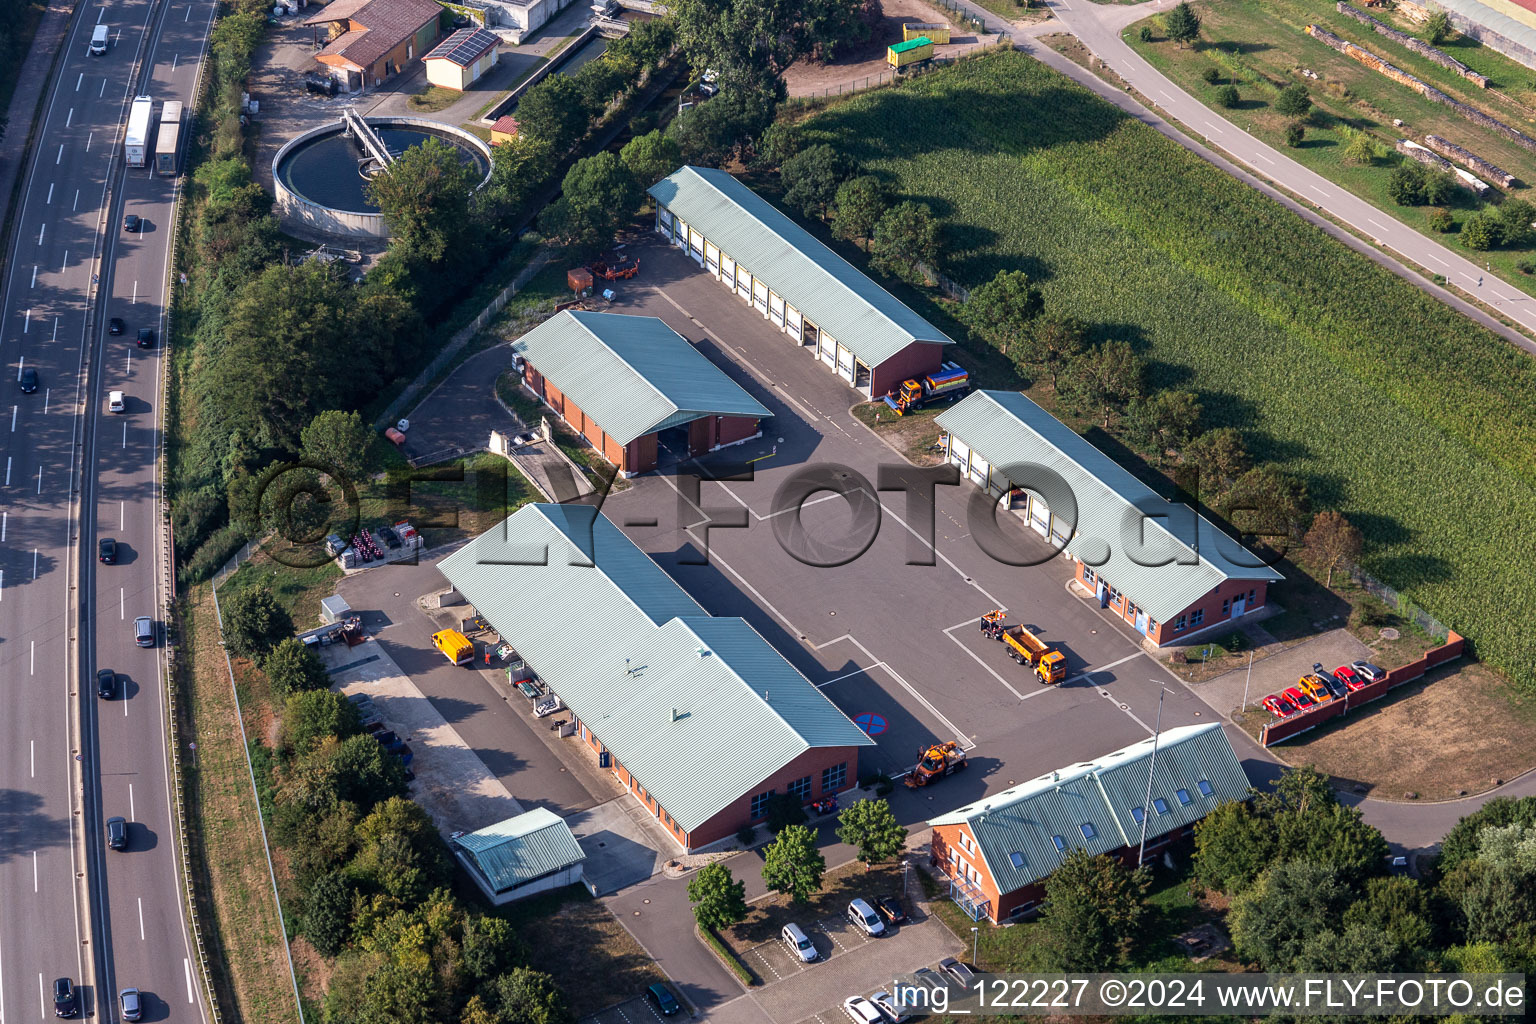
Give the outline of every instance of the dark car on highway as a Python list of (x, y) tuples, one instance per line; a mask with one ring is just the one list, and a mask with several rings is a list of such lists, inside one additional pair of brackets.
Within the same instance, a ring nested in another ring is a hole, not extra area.
[(137, 343), (138, 347), (145, 348), (152, 347), (155, 340), (155, 333), (153, 329), (148, 327), (138, 329), (137, 338)]
[(139, 216), (134, 214), (126, 214), (123, 221), (124, 230), (128, 232), (139, 232), (142, 223)]
[(109, 669), (100, 669), (97, 674), (99, 698), (112, 699), (116, 696), (117, 688), (117, 680), (114, 671)]
[(98, 545), (99, 559), (102, 563), (109, 564), (115, 564), (116, 552), (116, 546), (115, 539), (111, 538), (101, 538)]
[(128, 842), (128, 824), (126, 819), (120, 816), (115, 816), (107, 819), (106, 824), (107, 839), (109, 848), (120, 851), (126, 849)]
[(79, 1011), (78, 993), (71, 979), (67, 977), (62, 977), (55, 980), (53, 984), (54, 1013), (58, 1017), (66, 1018), (76, 1016)]
[(109, 334), (115, 336), (123, 334), (125, 329), (124, 321), (116, 316), (109, 319)]
[(19, 375), (19, 385), (22, 392), (27, 394), (34, 393), (38, 388), (38, 375), (35, 369), (31, 368), (24, 368)]

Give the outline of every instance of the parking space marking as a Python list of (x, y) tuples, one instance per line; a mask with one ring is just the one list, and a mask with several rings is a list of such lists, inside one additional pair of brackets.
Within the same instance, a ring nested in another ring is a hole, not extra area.
[(890, 676), (939, 721), (952, 732), (954, 738), (960, 742), (963, 749), (969, 750), (975, 747), (974, 742), (940, 712), (918, 691), (913, 687), (895, 670), (883, 661), (875, 659), (871, 652), (853, 634), (845, 634), (814, 647), (817, 651), (836, 643), (846, 641), (857, 647), (872, 663), (870, 668), (880, 668), (887, 672)]
[(1142, 656), (1142, 651), (1134, 653), (1109, 664), (1090, 669), (1066, 679), (1061, 685), (1066, 685), (1112, 669), (1120, 665)]
[(970, 656), (980, 667), (991, 675), (1020, 700), (1028, 699), (1016, 689), (1002, 676), (983, 661), (978, 654), (965, 645), (952, 631), (967, 626), (974, 625), (974, 620), (968, 620), (964, 623), (947, 628), (943, 631), (960, 649)]

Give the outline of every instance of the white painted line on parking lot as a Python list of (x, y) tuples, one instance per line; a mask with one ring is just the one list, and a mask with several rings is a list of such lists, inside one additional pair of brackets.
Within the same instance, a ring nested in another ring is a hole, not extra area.
[[(88, 133), (87, 143), (85, 148), (85, 152), (89, 153), (95, 132), (92, 131)], [(104, 92), (105, 80), (103, 86), (103, 96)]]
[(0, 600), (3, 600), (3, 570), (0, 570)]
[(191, 10), (191, 4), (187, 4), (186, 13), (184, 16), (184, 23), (189, 19)]
[(1154, 729), (1142, 720), (1123, 703), (1106, 689), (1095, 686), (1102, 697), (1109, 701), (1139, 725), (1150, 735), (1154, 734)]
[(188, 999), (189, 1004), (195, 1001), (190, 964), (188, 959), (184, 957), (184, 968)]
[[(105, 88), (107, 81), (105, 76), (102, 81), (102, 87), (99, 93), (99, 97), (104, 97)], [(86, 150), (89, 151), (89, 143)]]
[(179, 54), (173, 56), (172, 72), (174, 71), (179, 60)]
[(48, 410), (51, 394), (51, 388), (45, 388), (45, 396), (44, 413), (46, 414)]
[(134, 280), (132, 291), (131, 303), (136, 303), (137, 299), (137, 292), (138, 282)]
[(815, 648), (819, 650), (833, 643), (845, 640), (858, 648), (873, 665), (886, 671), (892, 678), (951, 732), (956, 740), (967, 750), (974, 748), (975, 743), (953, 723), (949, 720), (925, 697), (888, 664), (878, 659), (852, 634), (846, 634)]
[(29, 749), (31, 768), (31, 777), (35, 777), (35, 740), (29, 740)]
[(773, 388), (780, 393), (784, 400), (790, 404), (804, 416), (813, 421), (819, 420), (819, 417), (803, 406), (790, 395), (787, 390), (777, 383), (772, 383)]
[(64, 253), (63, 259), (61, 263), (61, 273), (67, 271), (68, 259), (69, 252), (66, 250)]
[(1063, 681), (1063, 686), (1089, 677), (1098, 673), (1105, 672), (1127, 662), (1142, 656), (1140, 652), (1127, 656), (1109, 664), (1090, 669), (1070, 677)]
[[(953, 626), (942, 631), (980, 666), (991, 675), (1017, 698), (1021, 700), (1025, 699), (1025, 695), (1016, 689), (1002, 676), (984, 662), (980, 657), (953, 634), (952, 630), (962, 627), (960, 626)], [(962, 626), (968, 626), (973, 624), (969, 620)]]
[[(867, 670), (861, 668), (856, 670), (848, 672), (818, 684), (816, 684), (817, 688), (823, 688), (837, 682), (850, 677), (863, 674), (867, 674)], [(3, 540), (3, 536), (0, 536), (0, 540)]]
[(104, 5), (99, 9), (98, 18), (98, 24), (101, 22), (104, 16), (105, 7)]

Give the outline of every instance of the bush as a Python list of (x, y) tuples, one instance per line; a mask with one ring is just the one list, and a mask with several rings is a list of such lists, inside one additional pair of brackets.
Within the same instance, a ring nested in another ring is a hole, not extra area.
[(1428, 215), (1428, 227), (1435, 232), (1442, 233), (1449, 232), (1453, 226), (1452, 214), (1446, 209), (1440, 208), (1431, 211)]
[(1240, 94), (1235, 85), (1229, 84), (1216, 90), (1215, 97), (1217, 103), (1224, 108), (1231, 109), (1237, 107), (1240, 101)]
[(750, 848), (756, 840), (757, 832), (755, 826), (745, 825), (738, 829), (735, 835), (737, 842), (741, 845), (743, 849)]
[(775, 834), (792, 825), (803, 825), (808, 819), (799, 797), (791, 793), (778, 793), (768, 799), (766, 806), (766, 826), (768, 831)]
[(1214, 67), (1207, 67), (1202, 73), (1202, 77), (1205, 82), (1211, 85), (1216, 85), (1220, 83), (1221, 79), (1220, 71)]
[(1290, 117), (1301, 117), (1306, 115), (1311, 107), (1310, 95), (1305, 85), (1298, 82), (1293, 82), (1281, 91), (1275, 101), (1274, 108), (1277, 112)]
[(1518, 269), (1524, 274), (1529, 275), (1536, 273), (1536, 261), (1528, 259), (1523, 259), (1517, 265)]
[(1293, 148), (1299, 148), (1305, 139), (1305, 127), (1301, 122), (1296, 121), (1291, 123), (1287, 126), (1285, 139), (1288, 147)]
[(1460, 238), (1464, 246), (1475, 251), (1486, 251), (1495, 247), (1500, 241), (1500, 227), (1496, 216), (1486, 211), (1480, 211), (1468, 217), (1463, 226)]
[(232, 525), (227, 525), (213, 532), (196, 551), (192, 558), (181, 566), (177, 576), (184, 583), (195, 583), (210, 579), (241, 548), (246, 539), (242, 531)]
[(1143, 26), (1140, 30), (1140, 40), (1145, 43), (1149, 43), (1153, 41), (1154, 36), (1153, 31), (1150, 26)]

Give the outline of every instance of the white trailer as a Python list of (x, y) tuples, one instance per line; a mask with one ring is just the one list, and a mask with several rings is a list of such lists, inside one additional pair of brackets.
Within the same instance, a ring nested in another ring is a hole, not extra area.
[(179, 152), (179, 143), (183, 106), (181, 102), (172, 100), (163, 104), (157, 137), (155, 170), (157, 174), (176, 175)]
[(149, 96), (139, 96), (134, 99), (129, 115), (124, 145), (125, 158), (129, 167), (145, 167), (150, 133), (152, 125), (153, 101)]

